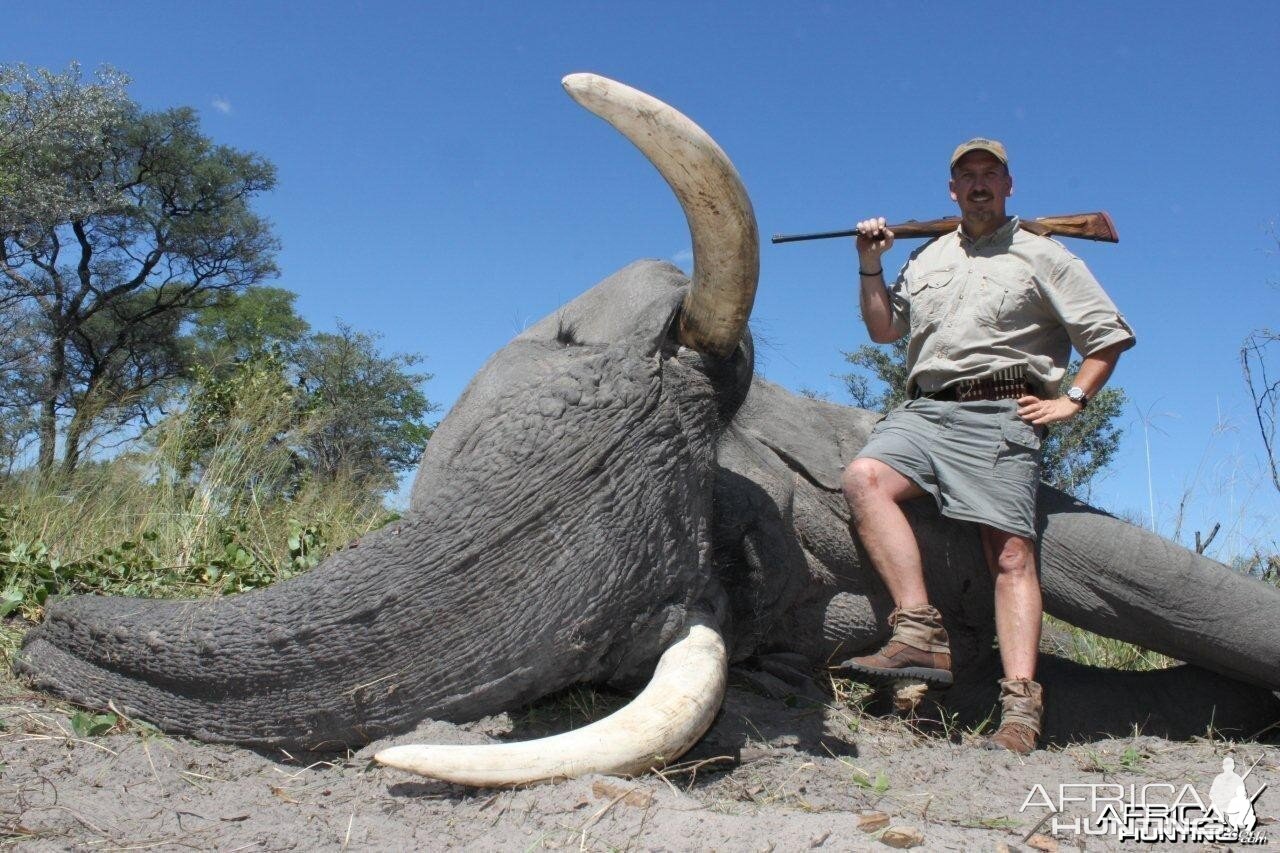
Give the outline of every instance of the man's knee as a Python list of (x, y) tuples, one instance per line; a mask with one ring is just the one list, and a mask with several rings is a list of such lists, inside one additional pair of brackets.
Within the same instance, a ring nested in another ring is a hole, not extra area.
[(842, 488), (845, 499), (857, 520), (861, 510), (887, 501), (896, 502), (912, 496), (912, 492), (921, 493), (918, 488), (890, 466), (880, 460), (865, 457), (855, 459), (846, 466), (842, 475)]
[(844, 468), (842, 476), (842, 490), (846, 501), (852, 509), (863, 505), (869, 500), (874, 500), (883, 486), (880, 468), (888, 467), (877, 460), (866, 458), (856, 458)]
[(1014, 578), (1035, 577), (1036, 573), (1034, 554), (1034, 542), (1027, 538), (1015, 535), (1005, 534), (999, 536), (1002, 541), (995, 550), (996, 554), (995, 564), (992, 569), (1001, 576)]

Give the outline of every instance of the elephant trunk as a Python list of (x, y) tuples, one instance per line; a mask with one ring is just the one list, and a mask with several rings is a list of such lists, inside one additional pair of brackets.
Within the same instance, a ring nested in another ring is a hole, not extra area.
[[(573, 347), (529, 341), (496, 357), (490, 368), (517, 386), (494, 400), (473, 388), (474, 420), (449, 418), (424, 458), (425, 479), (411, 514), (340, 551), (304, 575), (243, 595), (187, 602), (81, 597), (51, 604), (44, 623), (29, 633), (14, 665), (39, 687), (90, 707), (114, 706), (164, 729), (209, 740), (285, 748), (333, 749), (405, 730), (425, 717), (459, 721), (496, 713), (581, 681), (606, 681), (653, 663), (708, 582), (705, 560), (715, 399), (696, 370), (628, 348)], [(561, 356), (556, 382), (547, 382), (536, 367), (555, 353)], [(454, 422), (470, 427), (458, 442)]]
[[(181, 602), (82, 596), (52, 604), (42, 624), (28, 634), (14, 669), (31, 677), (34, 686), (90, 707), (114, 707), (173, 733), (190, 734), (202, 740), (291, 749), (331, 750), (407, 729), (425, 716), (447, 720), (471, 719), (522, 703), (599, 669), (617, 637), (599, 636), (590, 625), (610, 617), (574, 599), (575, 589), (593, 581), (576, 570), (540, 578), (552, 605), (546, 610), (514, 607), (515, 595), (528, 592), (521, 565), (499, 566), (485, 550), (502, 531), (478, 531), (471, 541), (457, 535), (456, 522), (445, 515), (415, 514), (355, 542), (307, 574), (262, 590), (235, 596)], [(497, 549), (498, 556), (518, 552), (535, 563), (547, 552), (572, 545), (530, 541)], [(591, 635), (600, 645), (585, 646), (574, 638)]]
[[(473, 701), (457, 672), (467, 653), (434, 638), (428, 624), (456, 640), (465, 618), (450, 601), (460, 590), (448, 579), (456, 568), (441, 540), (415, 554), (394, 547), (411, 542), (434, 526), (425, 518), (412, 518), (366, 537), (306, 575), (267, 589), (230, 597), (178, 602), (83, 596), (52, 603), (41, 625), (28, 633), (14, 669), (31, 677), (34, 686), (90, 707), (112, 706), (169, 730), (208, 740), (287, 748), (332, 749), (410, 726), (422, 714), (409, 685), (424, 668), (438, 674), (430, 693), (436, 714)], [(418, 559), (438, 561), (446, 570), (438, 579), (412, 570)], [(425, 606), (416, 616), (406, 617), (415, 604)], [(487, 689), (501, 689), (498, 680), (487, 680)]]

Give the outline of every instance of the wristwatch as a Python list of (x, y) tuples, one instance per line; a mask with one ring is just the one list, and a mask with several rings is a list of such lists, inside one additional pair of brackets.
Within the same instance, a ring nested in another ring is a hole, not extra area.
[(1066, 393), (1067, 398), (1080, 406), (1082, 410), (1087, 407), (1089, 397), (1082, 389), (1077, 386), (1072, 386)]

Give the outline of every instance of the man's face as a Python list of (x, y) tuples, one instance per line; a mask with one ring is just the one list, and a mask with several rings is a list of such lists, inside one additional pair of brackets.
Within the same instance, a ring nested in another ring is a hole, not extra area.
[(963, 156), (952, 169), (952, 178), (949, 184), (951, 198), (958, 203), (964, 220), (980, 222), (998, 220), (1003, 221), (1005, 217), (1005, 201), (1013, 192), (1013, 181), (1005, 165), (993, 155), (984, 151), (971, 151)]

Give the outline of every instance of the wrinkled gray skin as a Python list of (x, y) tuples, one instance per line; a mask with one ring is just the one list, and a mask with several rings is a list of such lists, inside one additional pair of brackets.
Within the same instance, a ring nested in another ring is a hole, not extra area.
[[(638, 262), (614, 275), (513, 340), (482, 369), (435, 434), (423, 459), (406, 518), (349, 546), (307, 575), (246, 595), (187, 603), (78, 596), (50, 606), (44, 623), (29, 633), (15, 665), (42, 689), (92, 707), (114, 706), (175, 733), (257, 746), (332, 749), (404, 730), (426, 717), (463, 721), (515, 707), (577, 682), (633, 686), (643, 681), (693, 605), (718, 612), (734, 661), (772, 650), (800, 653), (816, 667), (880, 643), (890, 602), (851, 538), (838, 476), (876, 421), (873, 414), (800, 397), (753, 376), (749, 332), (734, 358), (721, 362), (674, 345), (670, 332), (688, 281), (667, 263)], [(1273, 690), (1280, 687), (1280, 591), (1044, 488), (1041, 495), (1042, 577), (1047, 610), (1072, 622), (1200, 665), (1160, 673), (1116, 674), (1043, 658), (1050, 741), (1133, 729), (1176, 737), (1202, 733), (1211, 720), (1219, 731), (1249, 735), (1280, 718)], [(967, 721), (990, 712), (999, 665), (992, 646), (992, 589), (974, 526), (942, 520), (932, 507), (918, 501), (909, 508), (923, 549), (931, 594), (952, 633), (958, 679), (947, 701)]]

